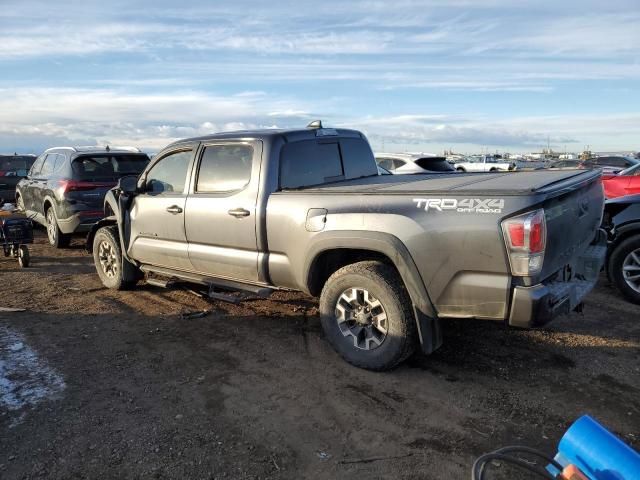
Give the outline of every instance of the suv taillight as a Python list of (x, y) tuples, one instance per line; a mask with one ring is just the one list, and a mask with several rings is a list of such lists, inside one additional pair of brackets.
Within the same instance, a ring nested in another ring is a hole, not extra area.
[(546, 244), (546, 227), (545, 214), (542, 208), (519, 216), (510, 218), (502, 222), (502, 228), (509, 257), (512, 275), (517, 276), (531, 276), (539, 273), (542, 269)]

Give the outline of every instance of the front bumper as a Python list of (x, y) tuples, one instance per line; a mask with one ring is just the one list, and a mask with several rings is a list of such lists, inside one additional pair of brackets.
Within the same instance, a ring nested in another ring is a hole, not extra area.
[(577, 308), (582, 302), (584, 298), (593, 288), (597, 282), (605, 260), (607, 250), (606, 243), (606, 233), (600, 229), (595, 240), (578, 258), (574, 266), (571, 278), (567, 280), (559, 280), (559, 273), (551, 280), (529, 287), (518, 286), (514, 288), (509, 319), (510, 326), (529, 328), (543, 325), (558, 316), (568, 314)]

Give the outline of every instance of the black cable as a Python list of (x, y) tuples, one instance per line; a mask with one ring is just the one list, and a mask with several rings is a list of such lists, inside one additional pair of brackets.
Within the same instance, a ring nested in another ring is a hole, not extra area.
[(514, 452), (525, 453), (533, 455), (538, 457), (544, 460), (553, 466), (560, 471), (562, 471), (564, 467), (555, 460), (554, 458), (550, 457), (545, 453), (527, 446), (508, 446), (498, 449), (493, 453), (507, 453)]
[(532, 455), (544, 460), (556, 468), (561, 471), (563, 467), (556, 461), (548, 456), (544, 453), (529, 447), (519, 446), (507, 446), (481, 456), (474, 463), (472, 469), (472, 480), (483, 480), (485, 469), (490, 461), (495, 460), (500, 460), (525, 470), (536, 474), (544, 478), (552, 480), (556, 478), (545, 469), (536, 465), (535, 466), (521, 459), (506, 454), (509, 453), (524, 453)]

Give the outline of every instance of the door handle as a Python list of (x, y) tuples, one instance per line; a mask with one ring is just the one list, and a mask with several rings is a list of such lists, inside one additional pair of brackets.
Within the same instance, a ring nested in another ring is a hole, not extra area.
[(228, 214), (237, 218), (246, 217), (250, 215), (250, 213), (248, 210), (241, 208), (237, 208), (228, 211)]
[(167, 208), (166, 211), (175, 215), (183, 212), (183, 209), (176, 205), (174, 205)]

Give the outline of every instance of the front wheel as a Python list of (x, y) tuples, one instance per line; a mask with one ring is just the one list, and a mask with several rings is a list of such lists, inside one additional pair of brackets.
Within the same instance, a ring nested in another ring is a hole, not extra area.
[(459, 172), (465, 173), (466, 171), (463, 167), (459, 167), (455, 170)]
[(616, 286), (627, 299), (633, 303), (640, 304), (640, 236), (635, 236), (622, 241), (613, 251), (609, 260), (609, 275), (611, 279)]
[(125, 280), (131, 276), (127, 275), (123, 275), (123, 269), (134, 268), (130, 263), (123, 259), (117, 226), (107, 226), (99, 229), (96, 233), (93, 242), (93, 254), (96, 270), (101, 281), (105, 287), (117, 290), (124, 290), (133, 287), (137, 281)]
[(360, 368), (378, 371), (391, 369), (409, 357), (414, 351), (416, 340), (416, 327), (409, 296), (398, 273), (392, 266), (376, 261), (364, 261), (345, 266), (338, 270), (327, 280), (320, 297), (320, 312), (322, 327), (331, 345), (346, 361)]

